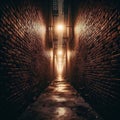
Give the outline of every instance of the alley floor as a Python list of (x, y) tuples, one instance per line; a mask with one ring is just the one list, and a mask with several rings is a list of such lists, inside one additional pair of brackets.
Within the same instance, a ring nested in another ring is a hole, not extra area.
[(60, 76), (59, 77), (55, 79), (45, 91), (40, 95), (36, 101), (36, 102), (29, 106), (19, 119), (20, 120), (103, 120), (85, 101), (77, 92), (67, 81)]

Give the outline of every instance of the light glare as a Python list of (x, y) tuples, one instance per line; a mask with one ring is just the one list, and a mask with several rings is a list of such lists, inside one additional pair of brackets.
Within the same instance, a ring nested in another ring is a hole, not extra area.
[(63, 52), (62, 50), (58, 50), (57, 55), (60, 56), (64, 53)]
[(59, 33), (59, 31), (63, 32), (64, 30), (64, 25), (62, 24), (58, 24), (56, 27), (56, 29)]

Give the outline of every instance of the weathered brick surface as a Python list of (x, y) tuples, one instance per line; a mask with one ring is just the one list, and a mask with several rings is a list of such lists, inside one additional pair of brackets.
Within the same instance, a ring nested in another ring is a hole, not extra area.
[(72, 61), (75, 61), (73, 72), (73, 78), (72, 82), (79, 90), (83, 88), (81, 91), (83, 94), (92, 105), (99, 110), (102, 115), (106, 118), (104, 119), (112, 119), (117, 115), (118, 115), (120, 107), (120, 91), (119, 93), (120, 87), (120, 13), (119, 8), (111, 5), (112, 6), (106, 6), (109, 4), (102, 4), (105, 2), (89, 1), (90, 0), (86, 1), (82, 3), (82, 1), (79, 7), (79, 11), (76, 17), (75, 27), (75, 31), (76, 53), (76, 58)]
[(23, 1), (25, 0), (0, 0), (0, 114), (4, 116), (4, 118), (0, 118), (1, 120), (5, 120), (8, 118), (14, 120), (15, 117), (19, 115), (22, 111), (30, 102), (34, 100), (36, 96), (40, 93), (43, 88), (48, 85), (49, 67), (49, 60), (46, 55), (44, 49), (44, 37), (45, 37), (43, 25), (44, 25), (44, 19), (41, 13), (43, 9), (41, 9), (43, 2), (35, 0), (34, 2), (31, 0)]

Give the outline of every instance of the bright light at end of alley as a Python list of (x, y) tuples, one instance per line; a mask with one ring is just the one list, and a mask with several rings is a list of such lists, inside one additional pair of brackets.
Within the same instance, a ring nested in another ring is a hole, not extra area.
[(64, 25), (65, 24), (60, 23), (62, 24), (57, 24), (56, 27), (56, 31), (59, 32), (63, 32), (65, 28)]
[(62, 56), (63, 54), (63, 52), (60, 48), (57, 52), (58, 57), (59, 56)]

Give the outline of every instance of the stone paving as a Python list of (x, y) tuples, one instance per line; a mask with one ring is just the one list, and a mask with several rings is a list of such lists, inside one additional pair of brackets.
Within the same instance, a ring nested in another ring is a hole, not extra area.
[(19, 119), (20, 120), (103, 120), (89, 105), (89, 104), (85, 102), (85, 101), (77, 92), (67, 81), (59, 76), (60, 77), (56, 78), (44, 92), (44, 93), (40, 95), (36, 101), (36, 102), (29, 106), (28, 107), (24, 113), (23, 113)]

